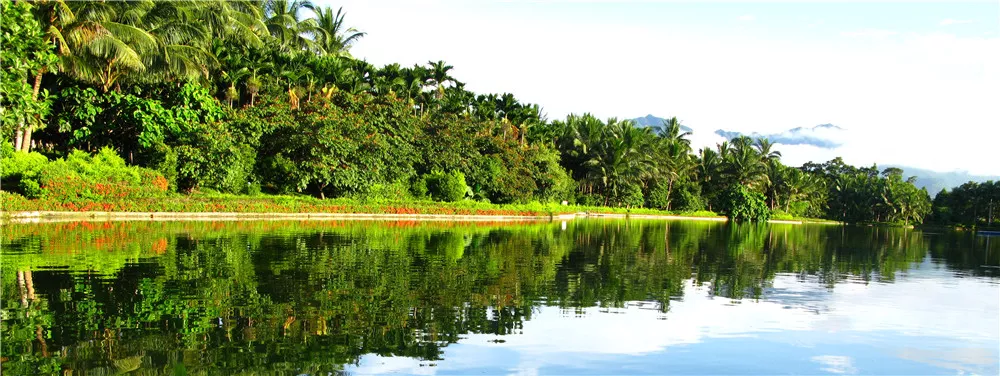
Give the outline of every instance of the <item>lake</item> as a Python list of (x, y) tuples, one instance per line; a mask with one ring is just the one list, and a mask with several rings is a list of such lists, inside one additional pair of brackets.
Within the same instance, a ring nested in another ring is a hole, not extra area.
[(77, 222), (4, 225), (2, 243), (2, 366), (4, 374), (271, 375), (382, 374), (1000, 374), (1000, 238), (956, 232), (831, 225), (737, 224), (697, 221), (577, 220), (565, 222), (487, 223), (364, 221)]

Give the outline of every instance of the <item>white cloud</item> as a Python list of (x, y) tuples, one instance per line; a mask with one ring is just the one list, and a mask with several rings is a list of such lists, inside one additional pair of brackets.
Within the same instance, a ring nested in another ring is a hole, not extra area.
[(750, 14), (745, 14), (747, 15), (742, 15), (737, 18), (741, 21), (753, 21), (756, 19), (754, 15)]
[(874, 29), (861, 29), (863, 30), (841, 32), (840, 35), (847, 37), (862, 37), (883, 38), (891, 36), (898, 35), (899, 33), (895, 31), (888, 30)]
[[(428, 362), (370, 355), (361, 358), (360, 366), (347, 366), (350, 373), (479, 373), (487, 369), (505, 369), (518, 374), (538, 374), (541, 368), (585, 367), (616, 356), (638, 357), (666, 351), (673, 347), (701, 343), (721, 338), (758, 337), (774, 333), (787, 333), (761, 340), (808, 348), (835, 348), (856, 343), (883, 347), (885, 355), (914, 360), (935, 358), (931, 365), (967, 373), (1000, 361), (995, 349), (1000, 323), (997, 319), (1000, 301), (980, 297), (997, 295), (998, 286), (989, 280), (976, 278), (955, 278), (943, 267), (925, 263), (909, 272), (912, 276), (899, 275), (893, 283), (839, 283), (831, 290), (815, 276), (803, 278), (796, 274), (777, 275), (771, 284), (777, 293), (759, 301), (748, 299), (735, 304), (731, 299), (711, 295), (711, 286), (684, 281), (683, 300), (671, 302), (669, 313), (662, 314), (648, 303), (641, 306), (635, 301), (625, 308), (568, 310), (557, 307), (539, 307), (516, 335), (499, 336), (471, 333), (458, 343), (444, 348), (443, 359), (430, 368)], [(857, 367), (849, 356), (827, 354), (809, 357), (825, 371), (844, 374), (858, 373)], [(925, 341), (899, 341), (897, 337), (938, 338), (930, 344), (955, 343), (954, 347), (928, 347)], [(968, 307), (967, 301), (977, 301), (975, 307)], [(636, 374), (650, 371), (629, 369)], [(493, 339), (503, 339), (504, 343), (492, 343)], [(656, 362), (650, 362), (647, 367), (657, 367)], [(878, 333), (874, 337), (863, 333)]]
[(972, 20), (959, 20), (949, 18), (942, 20), (938, 25), (945, 26), (957, 24), (967, 24), (975, 22)]

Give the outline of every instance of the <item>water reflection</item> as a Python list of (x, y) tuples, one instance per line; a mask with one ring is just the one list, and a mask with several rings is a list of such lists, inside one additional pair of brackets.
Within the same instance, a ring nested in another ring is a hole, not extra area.
[(572, 221), (563, 223), (505, 224), (390, 222), (137, 222), (6, 225), (3, 240), (3, 371), (14, 374), (135, 372), (139, 374), (296, 373), (549, 373), (998, 373), (1000, 245), (966, 234), (833, 226), (739, 225), (704, 222)]

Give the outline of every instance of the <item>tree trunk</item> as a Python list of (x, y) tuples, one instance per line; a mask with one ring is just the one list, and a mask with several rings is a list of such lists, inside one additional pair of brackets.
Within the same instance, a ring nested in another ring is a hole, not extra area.
[(30, 152), (31, 147), (32, 135), (32, 125), (26, 125), (24, 126), (22, 145), (22, 151), (26, 152)]
[(23, 135), (23, 126), (24, 128), (23, 121), (22, 123), (18, 125), (16, 130), (14, 139), (15, 147), (15, 151), (21, 151), (22, 149)]
[[(22, 124), (21, 128), (18, 132), (16, 137), (20, 137), (21, 139), (15, 141), (15, 150), (29, 152), (31, 148), (31, 143), (33, 128), (30, 124)], [(34, 79), (32, 99), (33, 101), (37, 100), (44, 71), (40, 70), (35, 76)]]
[(671, 210), (672, 199), (671, 197), (672, 191), (672, 187), (674, 179), (672, 178), (668, 180), (668, 182), (667, 201), (666, 210), (669, 211)]

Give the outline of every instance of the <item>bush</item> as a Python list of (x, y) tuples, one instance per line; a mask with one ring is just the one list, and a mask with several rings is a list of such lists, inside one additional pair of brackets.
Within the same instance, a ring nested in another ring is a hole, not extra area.
[(698, 192), (687, 187), (683, 187), (674, 193), (675, 199), (674, 197), (673, 209), (684, 211), (702, 211), (705, 207), (705, 202)]
[(462, 200), (467, 194), (471, 194), (471, 190), (466, 183), (464, 174), (457, 170), (454, 170), (449, 173), (445, 173), (439, 170), (437, 170), (424, 176), (425, 183), (429, 194), (434, 200), (452, 202)]
[(776, 209), (772, 211), (771, 215), (771, 219), (782, 220), (793, 220), (795, 217), (791, 214), (784, 211), (780, 209)]
[[(352, 196), (356, 201), (367, 203), (375, 203), (396, 202), (411, 199), (410, 187), (405, 180), (398, 180), (391, 183), (374, 183), (370, 185), (363, 191)], [(426, 196), (426, 192), (423, 194)]]
[(660, 181), (654, 185), (650, 190), (647, 199), (649, 207), (662, 210), (668, 210), (670, 204), (670, 200), (667, 182)]
[(726, 192), (724, 203), (724, 211), (731, 220), (738, 221), (764, 221), (768, 220), (771, 214), (770, 210), (766, 204), (766, 198), (762, 193), (753, 191), (742, 185), (737, 184)]
[(36, 198), (41, 196), (41, 188), (38, 182), (39, 177), (42, 171), (48, 165), (48, 160), (45, 156), (34, 152), (30, 153), (16, 152), (4, 157), (0, 160), (0, 187), (7, 191), (18, 192), (29, 198)]
[(153, 170), (137, 167), (127, 166), (122, 158), (109, 148), (105, 148), (93, 156), (81, 151), (73, 151), (64, 159), (49, 161), (43, 156), (37, 153), (14, 153), (11, 158), (5, 158), (0, 162), (5, 188), (16, 182), (17, 191), (28, 198), (45, 198), (63, 202), (72, 202), (82, 200), (113, 200), (129, 198), (156, 197), (163, 197), (169, 188), (169, 183), (163, 175)]
[(537, 188), (534, 194), (535, 198), (544, 202), (560, 202), (564, 200), (573, 201), (575, 191), (577, 184), (560, 164), (560, 155), (557, 150), (544, 149), (540, 149), (533, 154), (534, 164), (534, 170), (531, 175), (535, 178), (535, 183)]
[(616, 206), (634, 208), (642, 207), (645, 200), (641, 187), (637, 184), (621, 184), (609, 198), (609, 205)]

